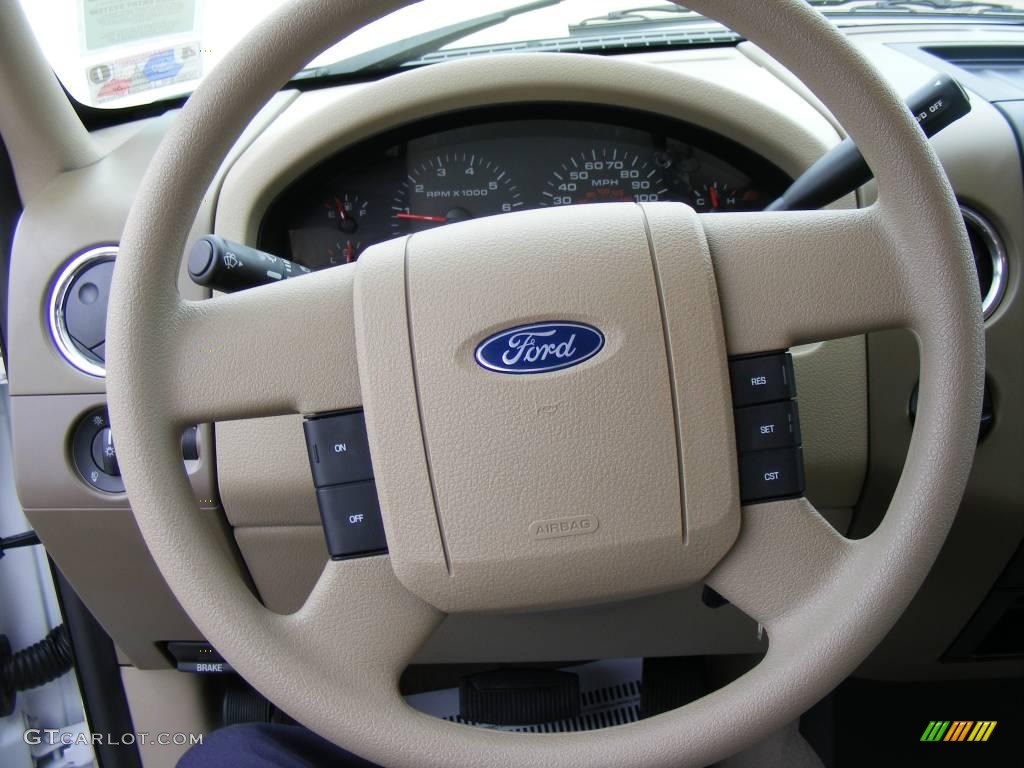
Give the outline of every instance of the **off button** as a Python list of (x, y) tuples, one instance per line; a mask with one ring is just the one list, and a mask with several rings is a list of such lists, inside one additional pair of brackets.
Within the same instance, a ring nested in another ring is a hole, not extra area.
[(338, 559), (384, 552), (388, 550), (374, 482), (369, 481), (318, 489), (317, 495), (328, 551), (333, 559)]

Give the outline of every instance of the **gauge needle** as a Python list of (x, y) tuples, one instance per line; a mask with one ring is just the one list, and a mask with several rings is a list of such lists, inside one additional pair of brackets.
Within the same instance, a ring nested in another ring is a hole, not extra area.
[(346, 242), (344, 249), (344, 254), (346, 263), (352, 263), (354, 256), (354, 247), (351, 242)]
[(712, 206), (714, 209), (718, 209), (719, 205), (719, 200), (718, 193), (716, 187), (712, 186), (709, 190)]
[(421, 221), (439, 223), (445, 223), (448, 219), (444, 216), (431, 216), (408, 213), (396, 213), (394, 218), (406, 220)]
[(336, 208), (340, 217), (342, 221), (346, 221), (347, 217), (342, 203), (336, 196), (335, 200)]

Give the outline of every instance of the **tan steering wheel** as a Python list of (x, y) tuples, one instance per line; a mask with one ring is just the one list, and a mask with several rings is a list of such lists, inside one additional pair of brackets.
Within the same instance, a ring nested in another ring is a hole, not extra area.
[[(935, 156), (894, 93), (832, 25), (799, 0), (693, 0), (686, 4), (744, 34), (793, 71), (826, 103), (860, 146), (878, 180), (879, 202), (864, 210), (699, 216), (683, 204), (621, 204), (531, 211), (453, 225), (370, 248), (355, 264), (233, 295), (193, 303), (178, 296), (179, 258), (204, 192), (232, 143), (262, 105), (314, 54), (372, 19), (407, 3), (387, 0), (296, 0), (262, 23), (209, 75), (187, 104), (155, 156), (132, 208), (116, 267), (107, 336), (109, 402), (125, 484), (142, 533), (170, 587), (201, 631), (247, 680), (290, 715), (337, 744), (388, 766), (698, 766), (715, 762), (795, 718), (852, 672), (895, 622), (925, 577), (951, 525), (967, 478), (978, 430), (983, 374), (983, 334), (977, 284), (956, 202)], [(735, 682), (681, 709), (633, 724), (580, 734), (512, 735), (443, 722), (411, 710), (398, 693), (397, 677), (446, 612), (574, 605), (657, 591), (705, 581), (765, 627), (771, 643), (763, 662)], [(899, 326), (915, 332), (921, 351), (920, 405), (905, 470), (883, 524), (864, 541), (841, 538), (804, 499), (740, 507), (726, 356), (783, 349), (798, 343)], [(311, 414), (364, 407), (390, 555), (329, 562), (305, 605), (295, 615), (274, 615), (254, 596), (212, 530), (220, 523), (199, 510), (179, 461), (178, 434), (188, 424), (289, 413)], [(484, 370), (472, 360), (480, 340), (518, 324), (555, 319), (587, 323), (604, 333), (605, 347), (585, 364), (540, 376), (508, 376)], [(445, 64), (452, 77), (476, 84), (502, 62), (494, 58)], [(586, 536), (533, 536), (532, 522), (589, 519)], [(410, 71), (375, 87), (415, 88), (421, 73)], [(558, 55), (551, 66), (570, 78), (580, 58)]]

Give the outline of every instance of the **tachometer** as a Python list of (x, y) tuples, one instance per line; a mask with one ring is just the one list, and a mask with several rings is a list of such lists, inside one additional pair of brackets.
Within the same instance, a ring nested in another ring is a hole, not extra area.
[(507, 172), (491, 161), (477, 154), (465, 153), (447, 153), (434, 156), (414, 167), (399, 186), (392, 203), (391, 227), (393, 235), (401, 235), (448, 223), (515, 211), (523, 206), (520, 193)]
[(539, 202), (543, 206), (554, 206), (587, 203), (627, 201), (650, 202), (666, 199), (669, 190), (662, 177), (660, 169), (646, 159), (631, 151), (605, 147), (591, 149), (572, 156), (555, 171), (548, 180)]

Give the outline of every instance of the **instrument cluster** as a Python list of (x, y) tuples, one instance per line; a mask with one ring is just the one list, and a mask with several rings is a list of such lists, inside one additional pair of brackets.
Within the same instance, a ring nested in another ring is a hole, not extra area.
[(373, 243), (455, 222), (541, 207), (610, 202), (680, 201), (702, 212), (760, 210), (784, 191), (792, 179), (771, 163), (735, 142), (691, 125), (649, 114), (617, 109), (541, 105), (482, 110), (435, 118), (382, 135), (336, 154), (292, 182), (269, 207), (260, 230), (259, 247), (315, 270), (351, 262)]

